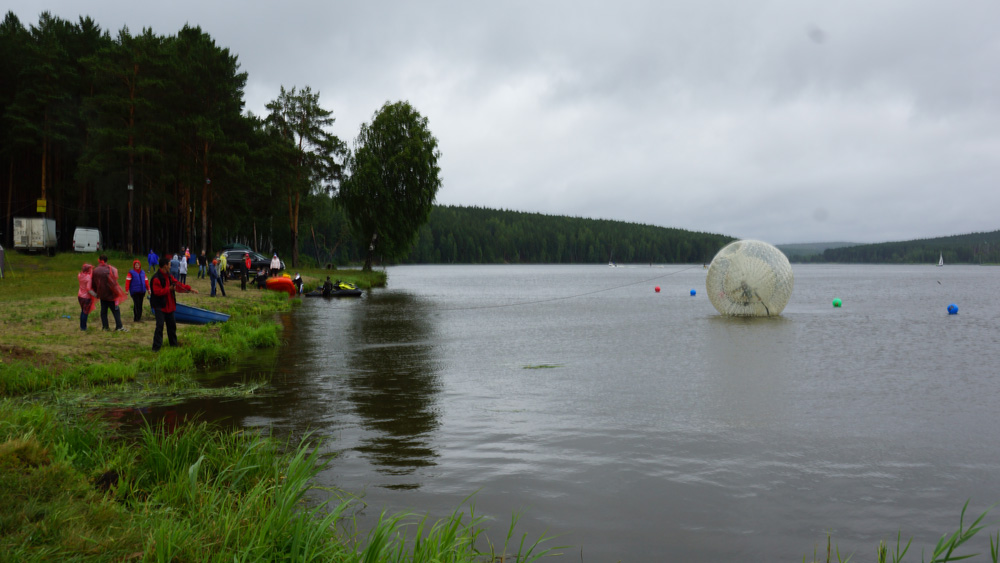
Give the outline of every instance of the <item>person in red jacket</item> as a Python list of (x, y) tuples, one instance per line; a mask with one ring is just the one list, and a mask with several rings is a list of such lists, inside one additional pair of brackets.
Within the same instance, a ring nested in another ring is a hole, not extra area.
[(153, 337), (152, 348), (154, 352), (161, 348), (163, 340), (163, 329), (165, 323), (167, 327), (167, 333), (170, 346), (178, 346), (174, 313), (176, 309), (175, 291), (198, 293), (189, 286), (178, 282), (169, 272), (169, 260), (161, 258), (159, 262), (159, 269), (152, 279), (151, 286), (151, 305), (155, 314), (156, 324)]
[(243, 260), (241, 276), (241, 289), (245, 291), (247, 282), (249, 278), (249, 274), (251, 270), (252, 262), (249, 253), (245, 253)]

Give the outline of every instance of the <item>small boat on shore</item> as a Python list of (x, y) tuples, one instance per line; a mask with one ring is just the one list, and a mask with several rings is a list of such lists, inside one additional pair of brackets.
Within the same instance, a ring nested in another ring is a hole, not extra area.
[(228, 321), (231, 315), (196, 307), (177, 303), (175, 313), (174, 313), (176, 322), (187, 324), (198, 324), (219, 323)]
[[(198, 324), (219, 323), (228, 321), (231, 315), (201, 308), (187, 305), (179, 303), (175, 303), (175, 307), (174, 318), (177, 323), (188, 324)], [(150, 307), (153, 309), (155, 316), (155, 308)]]

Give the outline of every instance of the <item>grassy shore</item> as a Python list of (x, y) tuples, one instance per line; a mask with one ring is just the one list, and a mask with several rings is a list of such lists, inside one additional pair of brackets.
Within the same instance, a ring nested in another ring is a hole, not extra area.
[[(76, 275), (82, 263), (97, 264), (97, 255), (63, 254), (53, 257), (8, 254), (9, 269), (0, 287), (0, 561), (494, 561), (533, 561), (552, 552), (514, 534), (515, 517), (498, 543), (484, 534), (484, 521), (471, 504), (460, 507), (448, 518), (435, 522), (410, 514), (384, 515), (373, 531), (360, 538), (352, 523), (356, 500), (312, 488), (312, 478), (324, 467), (314, 440), (289, 443), (270, 436), (188, 422), (174, 428), (147, 426), (138, 433), (123, 433), (108, 423), (97, 405), (135, 395), (148, 405), (150, 396), (174, 397), (186, 391), (224, 395), (255, 392), (265, 381), (228, 389), (202, 390), (194, 377), (199, 369), (230, 363), (254, 349), (274, 347), (281, 343), (281, 326), (276, 317), (301, 302), (282, 293), (239, 288), (239, 283), (227, 284), (228, 297), (209, 297), (209, 284), (190, 271), (188, 281), (200, 294), (180, 294), (180, 302), (232, 314), (230, 321), (221, 325), (177, 326), (181, 347), (151, 351), (153, 319), (147, 305), (143, 323), (132, 323), (131, 302), (122, 304), (122, 319), (129, 332), (102, 332), (97, 310), (90, 315), (87, 332), (80, 331)], [(299, 270), (309, 288), (319, 286), (327, 274), (368, 289), (386, 284), (382, 272)], [(122, 283), (134, 257), (112, 253), (110, 263), (118, 268)], [(327, 501), (303, 502), (308, 492)]]

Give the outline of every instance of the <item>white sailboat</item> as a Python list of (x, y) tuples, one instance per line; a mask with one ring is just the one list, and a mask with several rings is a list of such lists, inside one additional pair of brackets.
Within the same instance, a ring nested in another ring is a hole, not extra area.
[(939, 254), (939, 261), (937, 265), (938, 267), (942, 267), (944, 265), (943, 258), (943, 254)]

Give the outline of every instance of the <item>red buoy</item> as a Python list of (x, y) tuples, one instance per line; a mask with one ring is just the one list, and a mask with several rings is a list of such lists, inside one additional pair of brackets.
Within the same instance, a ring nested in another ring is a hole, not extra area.
[(655, 292), (659, 293), (661, 289), (660, 286), (655, 286)]

